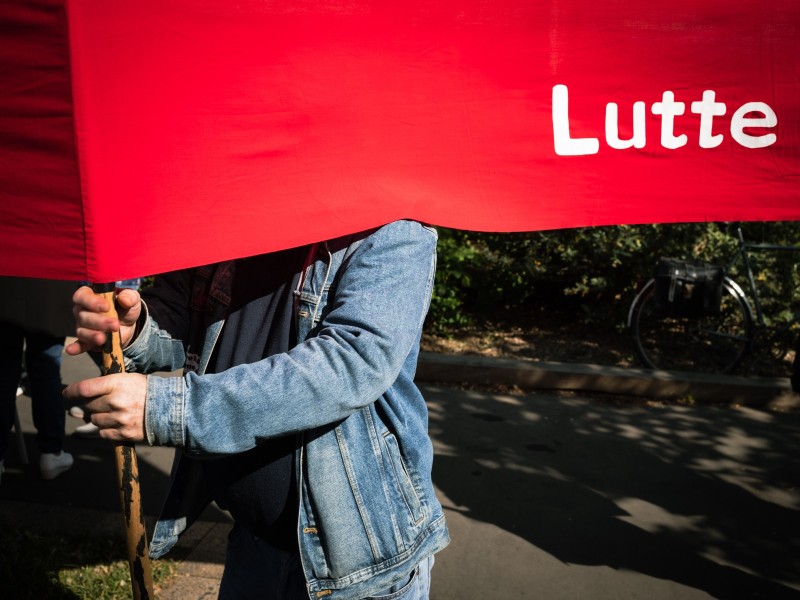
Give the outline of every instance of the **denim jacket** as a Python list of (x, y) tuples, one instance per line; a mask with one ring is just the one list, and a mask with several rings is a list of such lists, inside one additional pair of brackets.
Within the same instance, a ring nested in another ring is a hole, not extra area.
[(228, 299), (222, 291), (230, 270), (224, 265), (167, 274), (144, 298), (146, 309), (134, 341), (125, 352), (128, 371), (149, 372), (187, 367), (182, 377), (149, 377), (145, 424), (149, 444), (177, 446), (169, 493), (154, 533), (150, 554), (155, 557), (165, 554), (210, 501), (202, 481), (201, 457), (246, 451), (265, 439), (295, 433), (299, 510), (297, 531), (300, 554), (311, 598), (352, 599), (367, 597), (396, 583), (424, 558), (448, 545), (449, 539), (442, 509), (435, 495), (431, 477), (433, 450), (427, 431), (427, 408), (414, 379), (423, 321), (428, 310), (435, 268), (436, 231), (414, 221), (398, 221), (370, 232), (350, 236), (314, 246), (295, 294), (298, 343), (290, 352), (214, 374), (203, 375), (223, 324)]

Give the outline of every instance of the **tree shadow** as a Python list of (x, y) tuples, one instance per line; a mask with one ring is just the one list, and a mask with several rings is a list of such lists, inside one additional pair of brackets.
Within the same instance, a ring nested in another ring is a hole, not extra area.
[(579, 399), (560, 399), (540, 394), (509, 396), (430, 387), (424, 390), (431, 409), (431, 432), (436, 448), (434, 482), (467, 517), (495, 525), (522, 538), (565, 563), (608, 567), (633, 571), (705, 591), (716, 598), (800, 598), (800, 458), (796, 453), (800, 416), (721, 407), (675, 407), (617, 406)]
[[(125, 565), (127, 558), (124, 539), (121, 535), (102, 537), (87, 532), (79, 536), (66, 536), (54, 531), (3, 523), (4, 544), (0, 547), (0, 597), (18, 600), (64, 600), (90, 597), (104, 589), (103, 598), (111, 591), (113, 597), (130, 597), (132, 593)], [(84, 569), (102, 565), (101, 569), (91, 578)]]
[[(41, 478), (38, 467), (38, 454), (31, 450), (36, 448), (35, 434), (26, 432), (24, 436), (29, 456), (29, 465), (21, 465), (16, 444), (10, 444), (0, 492), (0, 508), (5, 501), (102, 511), (121, 514), (120, 498), (113, 444), (106, 440), (98, 439), (80, 439), (68, 434), (65, 438), (64, 449), (72, 454), (75, 462), (69, 470), (52, 480), (46, 481)], [(136, 447), (142, 508), (144, 516), (154, 518), (159, 514), (168, 488), (170, 467), (174, 450), (169, 448), (156, 448), (137, 443)], [(227, 514), (211, 505), (203, 514), (203, 519), (215, 522), (229, 522)]]

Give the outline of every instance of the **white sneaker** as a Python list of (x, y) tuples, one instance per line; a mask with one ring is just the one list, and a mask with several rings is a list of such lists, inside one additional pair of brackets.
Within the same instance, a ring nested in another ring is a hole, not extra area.
[(99, 438), (99, 427), (90, 422), (79, 426), (75, 428), (74, 435), (77, 437), (90, 439), (93, 438)]
[(73, 464), (73, 458), (70, 453), (63, 451), (57, 454), (53, 453), (42, 453), (40, 459), (40, 468), (43, 479), (50, 480), (56, 477), (60, 474), (68, 470)]

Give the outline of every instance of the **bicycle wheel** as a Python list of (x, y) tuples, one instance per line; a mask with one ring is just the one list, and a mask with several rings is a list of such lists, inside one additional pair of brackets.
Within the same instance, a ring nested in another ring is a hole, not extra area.
[(720, 313), (712, 316), (691, 318), (668, 315), (665, 311), (657, 309), (654, 302), (655, 280), (650, 280), (636, 297), (629, 311), (628, 326), (634, 340), (636, 353), (645, 366), (654, 369), (711, 373), (728, 373), (734, 370), (751, 347), (752, 338), (754, 333), (752, 312), (747, 301), (738, 285), (726, 276), (724, 282)]

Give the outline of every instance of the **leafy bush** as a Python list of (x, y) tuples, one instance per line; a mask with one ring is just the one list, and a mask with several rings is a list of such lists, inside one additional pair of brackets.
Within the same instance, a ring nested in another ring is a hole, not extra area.
[[(440, 229), (439, 264), (428, 326), (434, 332), (443, 333), (481, 319), (508, 318), (534, 304), (601, 326), (616, 328), (622, 326), (629, 305), (639, 287), (648, 280), (659, 257), (668, 256), (726, 264), (736, 251), (735, 229), (712, 223), (690, 223), (582, 228), (522, 233), (485, 233)], [(800, 260), (800, 253), (761, 253), (754, 262), (754, 270), (759, 281), (759, 293), (783, 306), (796, 297), (800, 286), (797, 264)], [(800, 228), (797, 223), (744, 223), (743, 228), (748, 241), (800, 245)], [(744, 285), (745, 279), (738, 268), (731, 275)]]

